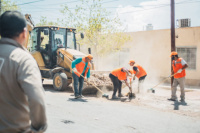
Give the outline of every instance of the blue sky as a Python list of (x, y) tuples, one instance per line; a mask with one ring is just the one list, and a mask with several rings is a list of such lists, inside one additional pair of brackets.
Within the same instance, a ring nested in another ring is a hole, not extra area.
[[(170, 0), (102, 0), (102, 4), (106, 9), (112, 13), (111, 17), (118, 14), (122, 22), (125, 29), (130, 32), (136, 31), (140, 31), (144, 30), (146, 25), (150, 23), (152, 24), (155, 30), (162, 29), (170, 29)], [(62, 18), (62, 14), (60, 13), (61, 5), (67, 4), (69, 7), (74, 8), (77, 4), (81, 4), (79, 0), (24, 0), (11, 0), (15, 2), (20, 6), (22, 13), (26, 14), (27, 13), (31, 14), (33, 19), (35, 23), (38, 23), (41, 17), (42, 16), (46, 16), (49, 21), (55, 21), (59, 18)], [(200, 0), (175, 0), (176, 5), (175, 6), (175, 19), (187, 18), (191, 18), (191, 26), (200, 26)], [(30, 4), (24, 4), (28, 2)]]

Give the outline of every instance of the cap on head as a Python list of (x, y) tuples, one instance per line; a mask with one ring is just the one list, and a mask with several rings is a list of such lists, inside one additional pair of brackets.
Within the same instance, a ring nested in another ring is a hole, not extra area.
[(88, 56), (84, 56), (91, 60), (93, 59), (93, 56), (90, 54), (86, 55)]
[(178, 55), (178, 53), (174, 51), (172, 52), (171, 53), (170, 57), (172, 57), (174, 55)]
[(133, 60), (131, 60), (130, 59), (129, 64), (131, 63), (135, 63), (135, 61)]

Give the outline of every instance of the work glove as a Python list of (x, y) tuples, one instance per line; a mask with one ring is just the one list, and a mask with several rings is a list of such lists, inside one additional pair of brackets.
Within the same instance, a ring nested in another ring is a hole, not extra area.
[(90, 79), (85, 77), (84, 80), (86, 82), (91, 82), (88, 80)]
[(76, 68), (71, 69), (74, 71), (72, 72), (78, 72)]
[(89, 82), (90, 82), (89, 78), (87, 78), (86, 81)]
[(183, 72), (182, 71), (182, 69), (180, 69), (176, 72), (179, 73)]
[(87, 85), (91, 85), (89, 78), (85, 78), (85, 80), (87, 83)]

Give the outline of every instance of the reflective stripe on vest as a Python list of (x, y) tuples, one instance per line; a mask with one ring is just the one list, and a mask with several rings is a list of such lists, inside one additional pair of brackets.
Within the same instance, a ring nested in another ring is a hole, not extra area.
[[(183, 68), (183, 65), (181, 63), (182, 58), (178, 58), (175, 65), (175, 61), (173, 59), (172, 65), (174, 73), (176, 73), (178, 70)], [(175, 78), (181, 78), (186, 76), (186, 74), (185, 69), (183, 70), (181, 71), (183, 72), (175, 74), (174, 77)]]
[[(136, 66), (138, 68), (139, 72), (136, 76), (138, 78), (142, 77), (148, 74), (146, 72), (140, 65), (136, 64), (133, 66)], [(136, 74), (136, 72), (137, 71), (133, 70), (133, 73)]]
[(119, 79), (120, 80), (126, 80), (127, 76), (126, 78), (126, 72), (122, 72), (121, 69), (123, 68), (119, 68), (114, 70), (110, 73)]
[[(76, 68), (78, 72), (79, 73), (75, 72), (74, 72), (79, 78), (81, 74), (82, 74), (86, 63), (85, 62), (85, 57), (81, 59), (83, 60), (79, 63), (77, 65), (76, 63)], [(84, 73), (84, 77), (85, 77), (91, 65), (89, 61), (86, 69)]]

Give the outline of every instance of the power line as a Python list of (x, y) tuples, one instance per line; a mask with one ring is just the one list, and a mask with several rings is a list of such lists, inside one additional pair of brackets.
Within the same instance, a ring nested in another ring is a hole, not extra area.
[(100, 3), (100, 4), (109, 3), (115, 1), (120, 1), (118, 0), (111, 0), (113, 1), (109, 1)]
[[(121, 13), (120, 14), (130, 13), (134, 12), (138, 12), (148, 10), (159, 8), (164, 7), (170, 6), (170, 4), (166, 4), (166, 5), (154, 7), (155, 8), (144, 9), (136, 11), (132, 11)], [(200, 2), (200, 1), (192, 1), (194, 2), (190, 1), (192, 2), (184, 2), (176, 3), (174, 4), (179, 4), (192, 3)]]
[[(77, 0), (75, 1), (65, 2), (52, 4), (45, 4), (45, 6), (52, 5), (57, 5), (66, 4), (78, 2), (81, 0)], [(43, 5), (42, 4), (42, 6), (43, 6)]]
[(28, 3), (17, 4), (17, 6), (22, 5), (30, 4), (40, 2), (45, 0), (38, 0), (39, 1), (26, 2)]
[[(191, 3), (195, 3), (200, 2), (200, 1), (196, 1), (186, 0), (188, 1), (184, 1), (177, 3), (174, 4), (180, 4)], [(158, 5), (145, 5), (148, 6), (154, 6), (155, 8), (163, 6), (169, 6), (169, 4), (162, 4)], [(125, 8), (123, 7), (104, 7), (107, 8)], [(144, 7), (142, 6), (132, 6), (135, 7)]]
[[(153, 9), (165, 7), (170, 5), (168, 4), (159, 4), (161, 5), (157, 5), (156, 7), (145, 9), (138, 10), (136, 11), (132, 11), (120, 13), (121, 14), (130, 13), (135, 12), (139, 12), (147, 10), (152, 10)], [(31, 12), (39, 12), (43, 11), (42, 12), (54, 10), (59, 8), (49, 8), (45, 10), (44, 9), (46, 8), (40, 8), (43, 10), (36, 10)], [(200, 2), (200, 1), (196, 1), (186, 0), (188, 1), (184, 1), (176, 3), (174, 4), (178, 4), (193, 3)], [(122, 7), (106, 7), (106, 9), (111, 8), (124, 8)], [(133, 6), (136, 7), (144, 7), (142, 6)], [(75, 1), (71, 1), (71, 3), (73, 2), (77, 2)], [(76, 9), (74, 8), (68, 8), (71, 9)], [(152, 6), (154, 5), (149, 5)], [(110, 0), (109, 2), (111, 2)]]
[(8, 6), (3, 6), (6, 7), (10, 7), (17, 6), (30, 4), (43, 1), (45, 0), (39, 0), (37, 1), (33, 1), (25, 3), (17, 4), (10, 5)]

